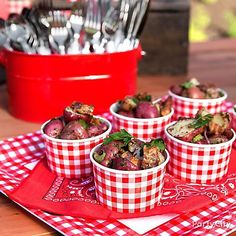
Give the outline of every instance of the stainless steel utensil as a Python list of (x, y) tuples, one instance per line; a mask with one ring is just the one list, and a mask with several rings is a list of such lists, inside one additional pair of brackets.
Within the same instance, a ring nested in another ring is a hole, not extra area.
[(27, 23), (21, 15), (14, 15), (6, 21), (6, 32), (10, 40), (16, 43), (20, 44), (24, 52), (31, 54), (36, 52), (35, 48), (37, 47), (38, 43), (37, 38), (35, 34)]
[(69, 46), (68, 49), (68, 53), (71, 54), (76, 54), (81, 52), (81, 46), (79, 42), (81, 32), (84, 24), (85, 18), (85, 1), (81, 0), (82, 1), (76, 2), (74, 3), (72, 7), (71, 13), (69, 19), (70, 24), (73, 31), (73, 38), (72, 42)]
[(9, 43), (9, 39), (6, 33), (5, 28), (5, 20), (2, 18), (0, 18), (0, 48), (5, 48), (9, 50), (12, 50), (12, 48), (11, 48)]
[(72, 5), (70, 2), (70, 13), (68, 18), (68, 11), (54, 10), (52, 0), (41, 0), (34, 3), (32, 8), (24, 8), (20, 15), (14, 13), (10, 14), (6, 24), (6, 28), (0, 26), (0, 46), (7, 47), (26, 52), (26, 53), (51, 54), (49, 53), (70, 54), (89, 53), (93, 52), (98, 53), (122, 51), (130, 50), (137, 46), (138, 40), (144, 26), (148, 11), (150, 0), (83, 0), (77, 1)]
[(126, 39), (127, 37), (128, 26), (129, 16), (130, 12), (131, 4), (130, 0), (120, 0), (120, 9), (119, 7), (120, 13), (120, 23), (114, 41), (115, 39), (115, 44), (118, 52), (119, 51), (126, 51), (128, 48), (129, 44), (129, 40), (128, 39), (128, 44)]
[(136, 34), (136, 37), (139, 38), (142, 33), (143, 30), (147, 19), (148, 17), (149, 10), (150, 6), (150, 0), (144, 0), (142, 4), (141, 9), (142, 12), (140, 14), (139, 25), (138, 30)]
[(119, 10), (111, 6), (104, 18), (102, 24), (102, 29), (103, 37), (100, 46), (102, 48), (106, 51), (108, 52), (112, 52), (116, 51), (115, 40), (114, 36), (117, 31), (118, 30), (120, 21)]
[(87, 53), (91, 52), (96, 51), (97, 48), (99, 48), (101, 33), (101, 3), (100, 1), (92, 0), (91, 1), (89, 0), (88, 3), (84, 25), (84, 29), (86, 34), (86, 39), (84, 47), (82, 51), (83, 53)]
[[(53, 20), (50, 23), (50, 30), (49, 37), (52, 38), (48, 41), (51, 43), (54, 41), (56, 43), (58, 51), (61, 54), (66, 54), (67, 47), (70, 37), (69, 31), (68, 28), (69, 28), (67, 19), (64, 14), (63, 14), (59, 11), (52, 11)], [(55, 44), (51, 45), (51, 46), (55, 47)]]

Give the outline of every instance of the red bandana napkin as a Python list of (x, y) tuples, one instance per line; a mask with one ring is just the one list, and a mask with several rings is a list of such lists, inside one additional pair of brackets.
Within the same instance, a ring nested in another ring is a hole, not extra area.
[(39, 162), (28, 177), (15, 189), (11, 192), (8, 193), (9, 197), (19, 203), (29, 208), (35, 208), (55, 214), (63, 215), (67, 215), (86, 218), (100, 219), (117, 218), (115, 219), (134, 218), (169, 213), (182, 213), (191, 211), (199, 208), (223, 197), (236, 189), (236, 151), (234, 148), (232, 151), (229, 169), (227, 177), (219, 183), (205, 185), (186, 183), (176, 179), (167, 174), (166, 176), (163, 195), (160, 204), (153, 209), (149, 211), (142, 213), (126, 214), (113, 212), (100, 205), (96, 200), (94, 183), (92, 177), (81, 179), (69, 179), (58, 177), (49, 171), (45, 158)]

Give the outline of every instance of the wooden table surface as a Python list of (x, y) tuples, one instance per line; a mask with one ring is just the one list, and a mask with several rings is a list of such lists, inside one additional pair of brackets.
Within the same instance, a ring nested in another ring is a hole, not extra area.
[[(178, 84), (186, 80), (186, 78), (196, 77), (203, 82), (211, 82), (228, 92), (228, 100), (236, 103), (236, 39), (226, 39), (217, 41), (203, 43), (191, 44), (189, 52), (189, 71), (187, 76), (140, 76), (138, 79), (138, 91), (143, 92), (147, 91), (155, 98), (166, 94), (170, 85), (174, 84)], [(48, 226), (35, 218), (19, 207), (10, 200), (6, 198), (3, 194), (0, 194), (0, 236), (7, 236), (52, 235), (59, 235), (58, 233)], [(39, 130), (40, 125), (19, 120), (13, 117), (8, 113), (7, 104), (7, 97), (6, 86), (2, 85), (0, 88), (0, 140), (22, 134)]]

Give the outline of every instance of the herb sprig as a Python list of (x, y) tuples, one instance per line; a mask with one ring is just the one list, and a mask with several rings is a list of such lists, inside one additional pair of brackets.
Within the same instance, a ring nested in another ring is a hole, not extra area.
[(133, 136), (128, 133), (125, 129), (122, 129), (118, 132), (116, 132), (111, 134), (106, 138), (104, 140), (103, 144), (105, 145), (113, 141), (123, 141), (126, 147), (126, 144), (127, 146), (129, 142), (130, 142), (133, 137)]
[(183, 83), (182, 82), (181, 87), (183, 87), (184, 89), (188, 89), (194, 86), (194, 85), (191, 81), (187, 81)]
[(162, 138), (158, 138), (153, 140), (152, 140), (150, 144), (152, 146), (157, 146), (161, 152), (165, 150), (166, 148), (166, 146), (163, 139)]
[(207, 114), (203, 116), (200, 116), (202, 115), (197, 116), (195, 120), (190, 124), (190, 126), (197, 129), (198, 128), (200, 128), (206, 125), (212, 120), (213, 116), (212, 114)]

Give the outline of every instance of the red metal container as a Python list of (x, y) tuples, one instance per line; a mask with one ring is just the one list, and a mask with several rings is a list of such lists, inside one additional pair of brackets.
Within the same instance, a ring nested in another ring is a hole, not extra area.
[(43, 122), (55, 116), (60, 116), (63, 110), (63, 108), (74, 101), (78, 101), (95, 106), (95, 114), (100, 114), (108, 111), (111, 104), (127, 95), (131, 95), (136, 93), (137, 72), (137, 64), (141, 54), (141, 48), (137, 48), (129, 51), (123, 52), (99, 54), (79, 55), (30, 55), (18, 52), (3, 51), (1, 59), (6, 68), (7, 80), (9, 110), (12, 115), (20, 119), (32, 122)]

